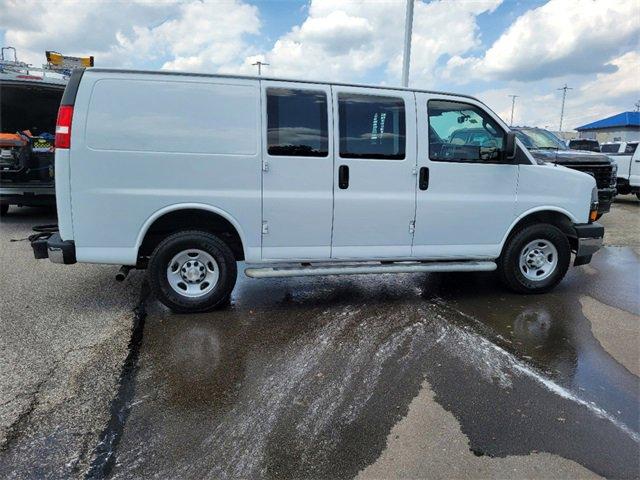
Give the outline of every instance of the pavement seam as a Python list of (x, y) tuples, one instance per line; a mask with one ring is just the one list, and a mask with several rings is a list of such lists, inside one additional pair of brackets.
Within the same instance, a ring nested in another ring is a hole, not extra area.
[(127, 419), (131, 409), (135, 391), (135, 379), (137, 374), (139, 353), (142, 343), (146, 313), (146, 301), (149, 294), (148, 284), (145, 280), (142, 284), (139, 303), (133, 310), (134, 314), (130, 340), (128, 346), (128, 353), (122, 366), (118, 382), (118, 390), (110, 405), (110, 418), (89, 456), (91, 460), (89, 468), (84, 477), (88, 480), (101, 480), (108, 477), (115, 464), (117, 449)]

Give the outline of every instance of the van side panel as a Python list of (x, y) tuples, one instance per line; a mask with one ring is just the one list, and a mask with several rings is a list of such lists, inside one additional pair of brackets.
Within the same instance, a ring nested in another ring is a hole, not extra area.
[(85, 73), (78, 92), (74, 114), (71, 151), (71, 185), (76, 253), (78, 261), (135, 264), (142, 228), (156, 212), (189, 204), (201, 204), (224, 213), (232, 223), (244, 227), (239, 233), (244, 242), (246, 259), (259, 258), (261, 242), (261, 193), (259, 97), (259, 84), (256, 80), (100, 72), (89, 71)]

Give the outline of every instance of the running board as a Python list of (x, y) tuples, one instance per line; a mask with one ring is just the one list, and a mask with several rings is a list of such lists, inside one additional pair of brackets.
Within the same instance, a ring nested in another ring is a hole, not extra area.
[(403, 273), (430, 272), (451, 272), (494, 271), (497, 267), (496, 262), (486, 261), (467, 261), (465, 262), (427, 262), (423, 263), (413, 262), (402, 262), (387, 264), (363, 264), (357, 265), (351, 264), (342, 266), (334, 264), (327, 266), (315, 265), (317, 266), (281, 267), (247, 268), (244, 273), (249, 277), (259, 278), (310, 276), (343, 275), (364, 274)]

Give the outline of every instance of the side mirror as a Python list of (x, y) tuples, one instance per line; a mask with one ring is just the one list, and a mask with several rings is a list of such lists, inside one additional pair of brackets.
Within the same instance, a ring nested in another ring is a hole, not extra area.
[(514, 132), (507, 132), (505, 139), (505, 147), (504, 154), (506, 160), (512, 160), (515, 158), (517, 145), (516, 144), (516, 136)]

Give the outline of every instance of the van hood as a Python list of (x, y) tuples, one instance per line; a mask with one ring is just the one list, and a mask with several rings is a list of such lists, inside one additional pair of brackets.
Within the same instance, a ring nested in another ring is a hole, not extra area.
[(587, 164), (610, 164), (611, 160), (605, 155), (601, 153), (577, 150), (553, 150), (531, 149), (529, 151), (538, 162), (555, 163), (560, 165)]

